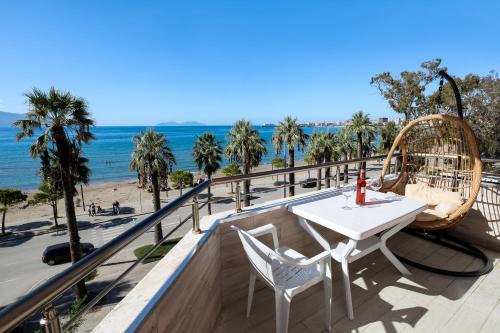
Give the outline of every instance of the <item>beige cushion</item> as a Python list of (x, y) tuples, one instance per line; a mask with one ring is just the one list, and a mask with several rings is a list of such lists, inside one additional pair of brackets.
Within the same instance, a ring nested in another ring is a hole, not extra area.
[(438, 204), (434, 209), (439, 212), (447, 215), (447, 216), (451, 214), (460, 208), (461, 204), (461, 202), (457, 203), (445, 202), (441, 202), (443, 203)]
[(445, 218), (450, 214), (446, 214), (434, 209), (429, 208), (424, 211), (416, 216), (416, 221), (419, 221), (426, 222), (434, 221)]
[[(414, 184), (407, 184), (405, 188), (405, 196), (412, 199), (417, 201), (424, 202), (429, 206), (433, 207), (443, 203), (448, 203), (458, 207), (462, 204), (462, 200), (461, 196), (459, 192), (453, 192), (436, 188), (432, 188), (423, 183), (418, 183)], [(448, 209), (445, 209), (446, 212)]]
[(424, 184), (420, 183), (416, 183), (418, 184), (407, 184), (405, 187), (405, 196), (411, 199), (418, 201), (427, 203), (427, 195), (429, 187)]
[(460, 206), (461, 204), (462, 206), (462, 200), (461, 196), (459, 192), (454, 192), (443, 190), (432, 188), (432, 193), (433, 201), (438, 205), (443, 203), (447, 203)]

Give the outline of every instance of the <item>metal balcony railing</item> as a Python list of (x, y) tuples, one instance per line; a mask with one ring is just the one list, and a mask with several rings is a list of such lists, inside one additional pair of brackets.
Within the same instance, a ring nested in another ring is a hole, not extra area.
[[(215, 178), (210, 181), (204, 181), (151, 215), (102, 246), (88, 256), (83, 258), (7, 307), (0, 312), (0, 332), (8, 332), (15, 328), (40, 310), (43, 316), (40, 321), (41, 331), (46, 333), (67, 331), (100, 300), (110, 292), (120, 281), (186, 222), (192, 218), (193, 224), (193, 232), (200, 232), (199, 222), (200, 218), (199, 209), (208, 203), (211, 199), (201, 203), (197, 197), (210, 186), (222, 184), (236, 183), (235, 200), (235, 210), (240, 213), (242, 200), (239, 182), (260, 178), (327, 168), (336, 168), (335, 177), (329, 177), (330, 180), (335, 180), (335, 186), (340, 187), (340, 166), (383, 159), (388, 155), (378, 155), (370, 157), (339, 161), (259, 172), (243, 175)], [(159, 223), (165, 218), (188, 203), (192, 206), (192, 212), (146, 253), (129, 267), (112, 282), (99, 292), (96, 296), (62, 326), (59, 317), (54, 307), (54, 301), (99, 266), (112, 257), (122, 249)], [(293, 184), (284, 184), (283, 187), (298, 186), (300, 182)], [(251, 195), (251, 191), (243, 195)], [(347, 183), (347, 176), (343, 181)], [(218, 201), (213, 199), (213, 203)]]

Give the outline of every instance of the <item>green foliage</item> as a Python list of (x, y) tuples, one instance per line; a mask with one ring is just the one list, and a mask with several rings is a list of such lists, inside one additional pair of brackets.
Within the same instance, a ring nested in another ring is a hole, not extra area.
[(63, 198), (63, 194), (62, 189), (57, 183), (50, 180), (44, 180), (39, 187), (39, 192), (35, 193), (33, 197), (34, 200), (39, 203), (43, 203), (52, 205), (56, 201)]
[(10, 206), (27, 200), (27, 195), (23, 193), (20, 190), (16, 189), (8, 188), (6, 189), (0, 189), (0, 203), (4, 206), (1, 208), (6, 209)]
[(406, 71), (401, 72), (399, 77), (395, 77), (389, 72), (380, 73), (371, 78), (370, 84), (374, 85), (380, 93), (387, 101), (390, 107), (396, 112), (404, 115), (406, 121), (419, 117), (427, 113), (428, 106), (425, 94), (425, 90), (429, 83), (437, 77), (439, 70), (444, 69), (440, 67), (441, 63), (441, 59), (436, 59), (424, 62), (419, 66), (423, 69), (416, 72)]
[(380, 147), (379, 147), (381, 152), (386, 153), (389, 151), (393, 144), (395, 139), (399, 133), (400, 132), (400, 128), (392, 121), (388, 121), (380, 130), (381, 139), (380, 143)]
[(286, 144), (288, 151), (293, 151), (296, 145), (299, 151), (303, 151), (306, 145), (306, 142), (309, 137), (303, 130), (300, 126), (296, 118), (294, 118), (287, 116), (280, 122), (276, 128), (271, 140), (276, 150), (277, 155), (281, 153)]
[(16, 189), (11, 189), (0, 189), (0, 203), (2, 206), (0, 209), (2, 216), (2, 222), (1, 229), (2, 235), (6, 235), (5, 224), (6, 214), (9, 206), (13, 205), (17, 203), (22, 202), (27, 200), (27, 195)]
[[(176, 239), (168, 240), (163, 243), (156, 249), (145, 259), (141, 262), (144, 264), (160, 260), (162, 258), (180, 241), (180, 238)], [(153, 247), (153, 245), (146, 245), (135, 249), (134, 254), (138, 260), (140, 258)]]
[[(35, 88), (25, 94), (30, 110), (25, 114), (25, 118), (15, 122), (14, 125), (20, 129), (15, 138), (19, 141), (25, 138), (37, 136), (29, 149), (29, 154), (35, 159), (40, 156), (42, 164), (42, 173), (45, 180), (49, 176), (43, 173), (54, 166), (58, 171), (58, 177), (61, 181), (65, 199), (67, 224), (69, 231), (70, 243), (73, 249), (72, 253), (79, 253), (79, 243), (78, 228), (74, 206), (73, 197), (76, 193), (75, 184), (79, 182), (85, 182), (89, 175), (90, 171), (86, 166), (87, 161), (82, 155), (82, 146), (96, 139), (90, 130), (94, 125), (94, 121), (90, 115), (86, 101), (82, 98), (76, 97), (69, 92), (61, 91), (51, 87), (48, 92)], [(86, 294), (85, 282), (78, 282), (75, 290), (78, 298), (83, 298)], [(46, 161), (55, 162), (52, 164)]]
[(194, 161), (197, 166), (199, 170), (203, 170), (203, 171), (207, 176), (210, 179), (213, 173), (220, 169), (220, 164), (222, 161), (223, 148), (222, 150), (221, 142), (217, 140), (214, 134), (209, 132), (205, 132), (202, 136), (196, 138), (193, 149), (193, 155)]
[(85, 281), (88, 282), (93, 280), (99, 275), (97, 269), (95, 269), (89, 273), (85, 278)]
[(273, 158), (271, 161), (272, 166), (276, 168), (286, 168), (287, 166), (287, 164), (285, 158), (281, 157), (275, 157), (277, 158)]
[(306, 153), (305, 159), (308, 164), (317, 164), (327, 162), (338, 159), (339, 155), (339, 140), (338, 136), (334, 133), (330, 132), (314, 132), (311, 137), (309, 142), (308, 149)]
[(248, 174), (252, 168), (259, 165), (263, 157), (267, 152), (264, 139), (260, 137), (258, 130), (255, 129), (249, 121), (243, 120), (239, 120), (232, 127), (228, 135), (228, 140), (229, 142), (225, 150), (225, 154), (230, 160), (230, 161), (239, 163), (243, 168), (243, 173)]
[[(426, 89), (432, 81), (438, 77), (438, 73), (442, 68), (440, 59), (435, 59), (421, 64), (422, 70), (414, 72), (406, 71), (402, 72), (399, 77), (394, 77), (388, 72), (378, 74), (371, 79), (371, 83), (375, 86), (394, 111), (403, 114), (407, 121), (429, 114), (442, 113), (457, 115), (455, 96), (449, 83), (445, 81), (441, 94), (438, 90), (431, 93), (426, 93)], [(490, 157), (500, 156), (500, 111), (500, 96), (498, 92), (500, 88), (500, 80), (496, 71), (491, 71), (488, 75), (482, 76), (475, 74), (468, 74), (463, 77), (453, 77), (461, 93), (464, 118), (470, 125), (478, 138), (481, 154)]]
[(176, 162), (175, 158), (170, 147), (167, 139), (163, 134), (155, 132), (151, 127), (144, 132), (143, 130), (138, 136), (133, 136), (133, 140), (135, 146), (131, 156), (131, 161), (128, 168), (132, 171), (138, 169), (143, 170), (150, 178), (154, 172), (157, 176), (162, 171), (170, 170), (171, 168)]
[(29, 153), (34, 159), (39, 157), (42, 165), (41, 174), (44, 180), (52, 178), (59, 182), (63, 177), (71, 180), (73, 186), (72, 195), (76, 194), (75, 185), (79, 183), (87, 183), (90, 175), (90, 170), (87, 166), (88, 160), (83, 155), (82, 145), (95, 139), (90, 130), (94, 123), (89, 114), (86, 100), (74, 96), (68, 92), (58, 90), (53, 87), (47, 93), (36, 88), (25, 94), (31, 110), (26, 114), (26, 118), (16, 121), (13, 125), (19, 127), (20, 131), (16, 136), (17, 140), (34, 136), (37, 129), (41, 129), (40, 134), (29, 148)]
[(358, 158), (362, 157), (365, 154), (369, 153), (371, 148), (370, 144), (373, 140), (375, 136), (376, 131), (375, 127), (372, 123), (369, 118), (369, 114), (367, 114), (362, 111), (357, 111), (359, 112), (354, 113), (349, 123), (346, 127), (347, 132), (355, 135), (357, 139), (358, 149)]
[[(478, 139), (481, 153), (486, 156), (491, 157), (496, 157), (500, 156), (500, 113), (500, 80), (497, 73), (493, 71), (485, 76), (481, 76), (474, 74), (468, 74), (462, 78), (453, 76), (461, 94), (464, 118), (473, 129)], [(455, 96), (451, 87), (447, 82), (443, 85), (443, 89), (441, 94), (437, 91), (431, 94), (428, 99), (429, 113), (445, 113), (457, 116)]]
[(192, 186), (193, 182), (193, 174), (190, 172), (186, 170), (176, 170), (170, 175), (170, 179), (174, 187), (176, 187), (183, 188)]
[(241, 171), (237, 163), (230, 163), (229, 165), (222, 169), (222, 173), (226, 176), (233, 176), (240, 175), (241, 173)]
[[(69, 310), (69, 314), (70, 318), (74, 317), (80, 310), (81, 308), (87, 304), (88, 300), (88, 296), (86, 296), (82, 298), (77, 298), (73, 304), (71, 306)], [(73, 325), (73, 326), (67, 331), (71, 333), (79, 331), (78, 330), (78, 328), (81, 324), (83, 320), (84, 319), (78, 319)]]
[(346, 160), (351, 156), (352, 156), (355, 150), (355, 147), (353, 143), (354, 142), (352, 133), (351, 133), (344, 127), (341, 131), (337, 133), (338, 139), (338, 148), (340, 155), (343, 155), (345, 160)]

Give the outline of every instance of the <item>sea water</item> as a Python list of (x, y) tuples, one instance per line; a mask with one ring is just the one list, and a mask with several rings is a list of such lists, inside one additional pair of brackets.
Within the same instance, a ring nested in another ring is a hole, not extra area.
[[(88, 158), (91, 171), (90, 183), (110, 181), (130, 180), (137, 179), (136, 171), (130, 171), (128, 167), (133, 147), (132, 137), (147, 129), (149, 127), (135, 126), (98, 126), (91, 129), (97, 138), (89, 145), (84, 145), (84, 156)], [(18, 130), (14, 128), (0, 127), (0, 188), (12, 187), (27, 190), (36, 189), (41, 181), (38, 172), (40, 165), (39, 159), (34, 160), (29, 156), (28, 149), (35, 138), (27, 138), (17, 143), (15, 136)], [(223, 147), (226, 147), (227, 135), (232, 126), (171, 126), (167, 127), (154, 127), (155, 130), (164, 134), (168, 140), (177, 162), (173, 169), (184, 169), (197, 172), (192, 156), (192, 149), (196, 137), (206, 132), (213, 132), (222, 143)], [(266, 142), (268, 153), (262, 160), (262, 164), (268, 163), (277, 155), (271, 143), (271, 138), (274, 131), (274, 127), (267, 127), (255, 126)], [(303, 130), (310, 135), (314, 130), (322, 131), (337, 131), (339, 128), (317, 128), (307, 127)], [(304, 152), (296, 152), (296, 160), (303, 159)], [(222, 166), (229, 164), (228, 160), (224, 156)]]

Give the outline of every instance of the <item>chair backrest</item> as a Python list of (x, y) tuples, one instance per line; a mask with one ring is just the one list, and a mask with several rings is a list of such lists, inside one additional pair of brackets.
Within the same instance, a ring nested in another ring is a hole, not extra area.
[(250, 262), (256, 273), (260, 275), (262, 278), (272, 285), (274, 285), (273, 270), (273, 263), (276, 259), (275, 252), (270, 248), (260, 241), (245, 231), (232, 225), (232, 229), (236, 230), (241, 241), (245, 252)]
[[(409, 123), (401, 132), (396, 139), (389, 155), (388, 161), (396, 149), (401, 148), (403, 156), (401, 172), (406, 176), (405, 183), (424, 183), (431, 187), (454, 192), (460, 192), (462, 198), (466, 199), (474, 195), (480, 184), (481, 170), (481, 164), (476, 139), (473, 132), (466, 122), (455, 117), (444, 115), (432, 115), (417, 119)], [(383, 176), (388, 171), (384, 167)]]
[(472, 206), (480, 190), (482, 166), (477, 141), (473, 131), (465, 121), (453, 116), (435, 114), (416, 119), (408, 123), (397, 136), (389, 153), (382, 171), (382, 177), (386, 175), (390, 167), (393, 154), (400, 150), (402, 154), (401, 163), (401, 169), (397, 180), (384, 190), (404, 194), (405, 184), (423, 183), (430, 187), (439, 189), (443, 191), (458, 192), (465, 201), (461, 208), (449, 215), (448, 220), (458, 222)]

